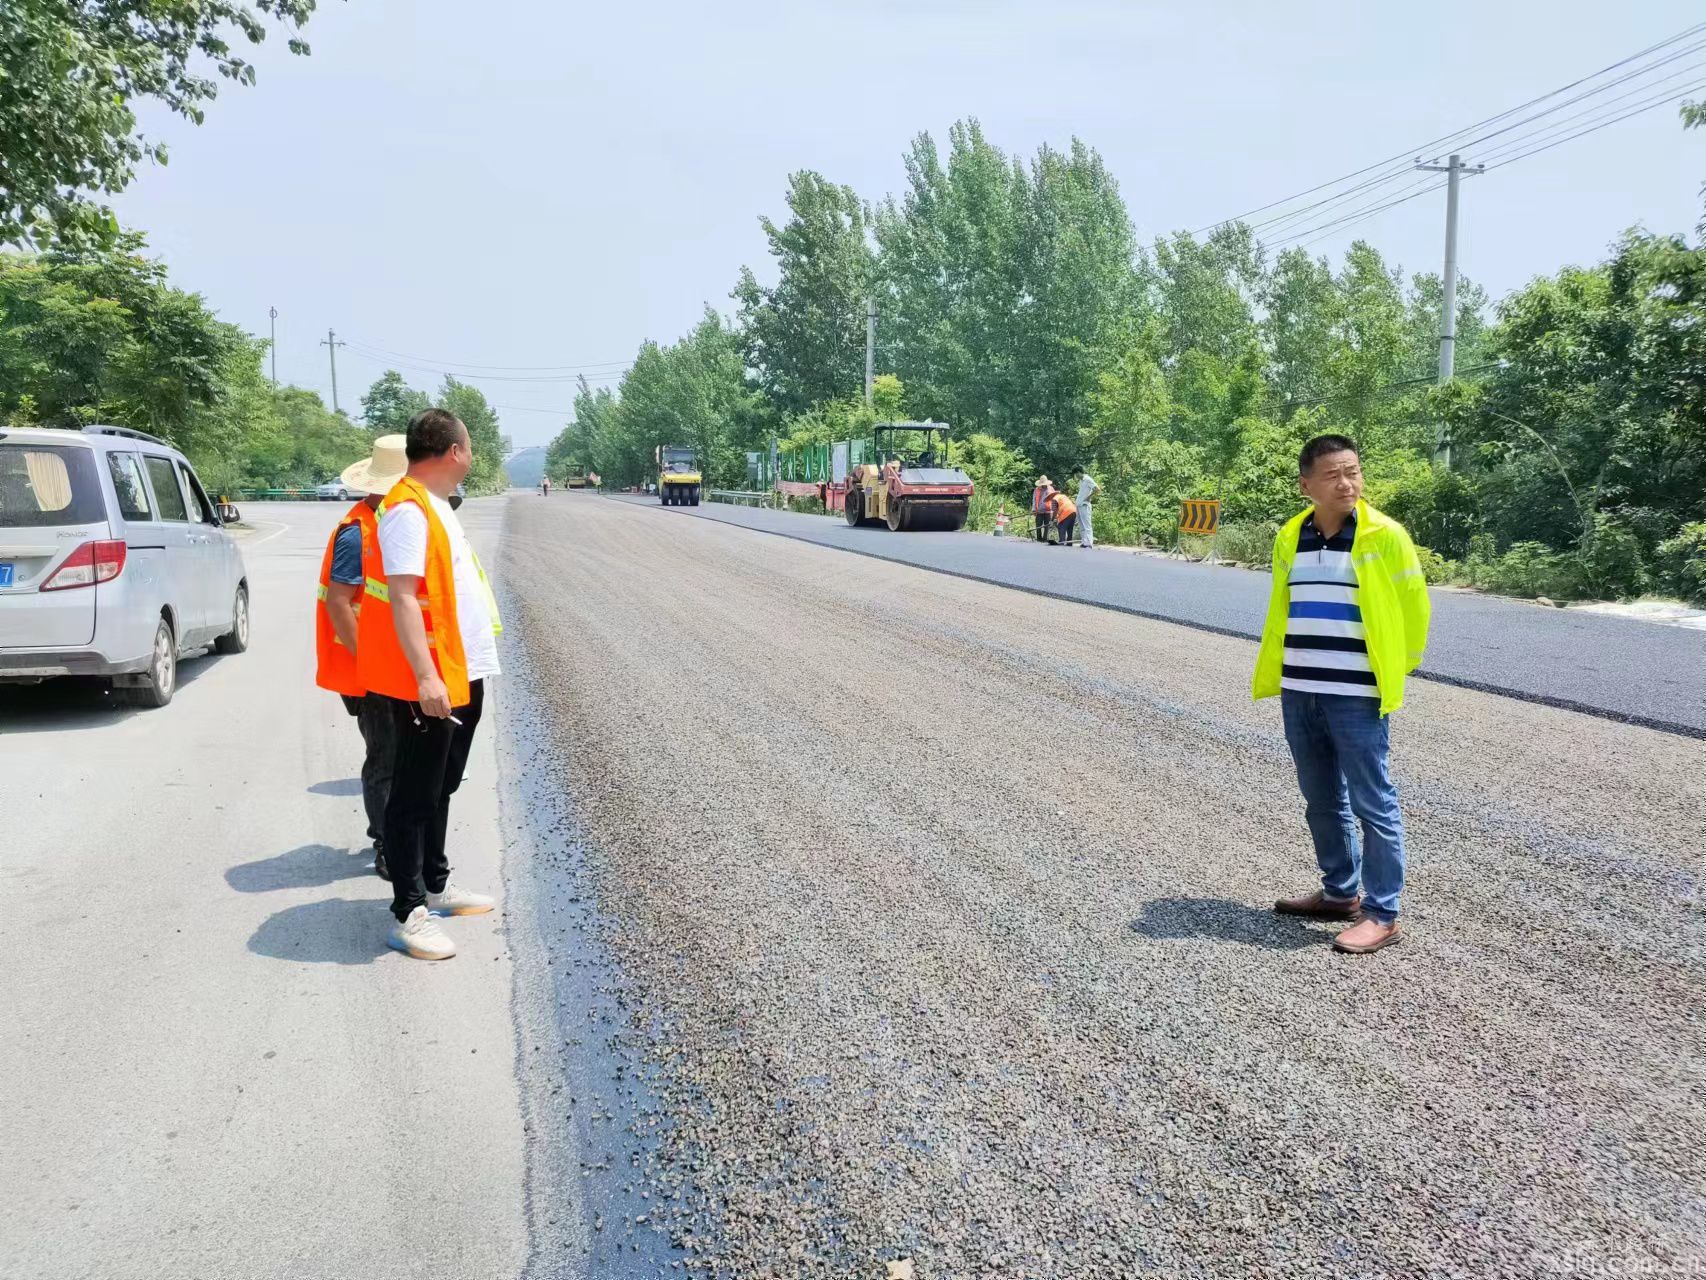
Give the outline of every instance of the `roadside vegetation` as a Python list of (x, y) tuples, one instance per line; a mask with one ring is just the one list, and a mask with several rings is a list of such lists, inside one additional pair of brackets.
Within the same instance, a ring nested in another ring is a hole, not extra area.
[[(783, 220), (760, 219), (770, 244), (769, 283), (744, 268), (732, 292), (733, 318), (712, 312), (675, 344), (646, 344), (618, 389), (581, 387), (573, 421), (551, 445), (550, 468), (592, 465), (617, 487), (645, 482), (658, 441), (696, 445), (713, 487), (745, 488), (747, 451), (849, 438), (879, 419), (928, 417), (954, 425), (956, 458), (980, 485), (969, 527), (991, 528), (998, 508), (1023, 516), (1038, 472), (1065, 484), (1087, 465), (1105, 488), (1094, 517), (1100, 541), (1174, 546), (1181, 498), (1220, 498), (1224, 518), (1218, 554), (1249, 563), (1265, 559), (1274, 527), (1297, 509), (1295, 454), (1309, 435), (1339, 430), (1362, 442), (1371, 499), (1412, 528), (1434, 580), (1561, 599), (1666, 593), (1706, 603), (1706, 248), (1697, 237), (1629, 231), (1597, 266), (1568, 266), (1492, 304), (1473, 282), (1459, 283), (1456, 380), (1436, 387), (1441, 281), (1432, 273), (1406, 273), (1359, 240), (1337, 262), (1242, 223), (1137, 244), (1125, 199), (1095, 151), (1079, 142), (1022, 159), (1000, 151), (971, 120), (951, 129), (945, 154), (927, 134), (907, 154), (905, 190), (873, 203), (809, 170), (790, 177)], [(861, 402), (866, 297), (879, 304), (876, 412)], [(1685, 126), (1706, 121), (1698, 107), (1684, 111)]]
[[(1240, 221), (1138, 243), (1126, 198), (1096, 151), (1081, 141), (1012, 156), (969, 120), (910, 146), (901, 191), (873, 200), (808, 169), (789, 177), (782, 219), (760, 218), (770, 251), (763, 271), (739, 270), (726, 316), (713, 307), (679, 340), (643, 343), (617, 389), (579, 387), (572, 420), (547, 450), (552, 475), (594, 469), (617, 488), (646, 481), (658, 443), (695, 445), (710, 487), (745, 488), (750, 454), (784, 443), (820, 443), (863, 433), (876, 419), (929, 418), (953, 425), (955, 456), (980, 485), (971, 527), (989, 528), (1001, 506), (1022, 515), (1037, 472), (1067, 484), (1087, 465), (1104, 486), (1095, 529), (1107, 543), (1172, 543), (1181, 498), (1222, 501), (1222, 554), (1255, 561), (1269, 529), (1297, 509), (1293, 459), (1307, 436), (1341, 430), (1362, 442), (1371, 498), (1411, 527), (1434, 580), (1565, 599), (1663, 593), (1706, 601), (1706, 224), (1693, 235), (1629, 230), (1595, 266), (1565, 266), (1493, 304), (1469, 281), (1458, 297), (1456, 380), (1435, 387), (1440, 279), (1403, 270), (1360, 240), (1333, 261), (1285, 222)], [(168, 158), (138, 132), (136, 110), (159, 104), (199, 122), (222, 86), (256, 79), (240, 49), (280, 30), (298, 55), (312, 0), (182, 0), (169, 23), (136, 22), (114, 7), (25, 4), (0, 11), (0, 157), (0, 425), (126, 423), (178, 443), (219, 491), (315, 485), (429, 402), (453, 409), (475, 436), (474, 493), (501, 489), (506, 445), (496, 413), (479, 389), (449, 378), (430, 395), (388, 371), (364, 395), (359, 420), (328, 410), (315, 392), (268, 382), (265, 344), (172, 285), (139, 236), (122, 230), (101, 197), (124, 189), (139, 164)], [(865, 313), (870, 297), (879, 309), (876, 405), (863, 405)], [(1684, 104), (1684, 127), (1706, 126), (1706, 104)]]

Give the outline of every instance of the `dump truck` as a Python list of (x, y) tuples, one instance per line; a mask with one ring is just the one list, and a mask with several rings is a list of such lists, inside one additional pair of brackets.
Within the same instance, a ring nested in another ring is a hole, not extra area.
[(975, 485), (964, 472), (948, 464), (948, 425), (929, 421), (879, 424), (873, 431), (874, 460), (861, 463), (849, 472), (843, 512), (849, 526), (883, 523), (892, 531), (959, 530), (965, 526)]
[(702, 479), (694, 449), (687, 446), (659, 445), (655, 454), (658, 467), (657, 492), (663, 505), (700, 505)]

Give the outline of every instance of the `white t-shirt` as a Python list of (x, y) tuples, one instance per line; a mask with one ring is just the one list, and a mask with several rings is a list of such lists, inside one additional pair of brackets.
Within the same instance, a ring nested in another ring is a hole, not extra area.
[(1091, 477), (1087, 473), (1081, 480), (1078, 491), (1077, 504), (1080, 508), (1090, 502), (1093, 494), (1098, 487)]
[[(450, 543), (457, 616), (471, 681), (497, 676), (501, 672), (490, 609), (474, 555), (456, 515), (447, 502), (435, 495), (429, 496)], [(387, 574), (425, 575), (428, 529), (426, 515), (412, 502), (387, 509), (380, 519), (378, 533), (381, 552)]]

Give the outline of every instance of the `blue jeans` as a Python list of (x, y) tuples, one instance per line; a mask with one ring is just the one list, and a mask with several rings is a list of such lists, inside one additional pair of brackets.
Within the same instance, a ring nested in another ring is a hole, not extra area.
[[(1355, 898), (1361, 886), (1364, 914), (1385, 924), (1397, 919), (1405, 868), (1404, 831), (1396, 792), (1388, 771), (1389, 719), (1380, 715), (1378, 698), (1300, 692), (1282, 689), (1282, 711), (1287, 742), (1292, 754), (1326, 894), (1341, 899)], [(1363, 828), (1360, 850), (1356, 830), (1358, 820)]]

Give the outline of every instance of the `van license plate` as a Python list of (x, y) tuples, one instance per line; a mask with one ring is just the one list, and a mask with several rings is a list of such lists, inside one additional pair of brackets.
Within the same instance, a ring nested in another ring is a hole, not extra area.
[(13, 562), (0, 562), (0, 588), (11, 587), (13, 584), (14, 566)]

